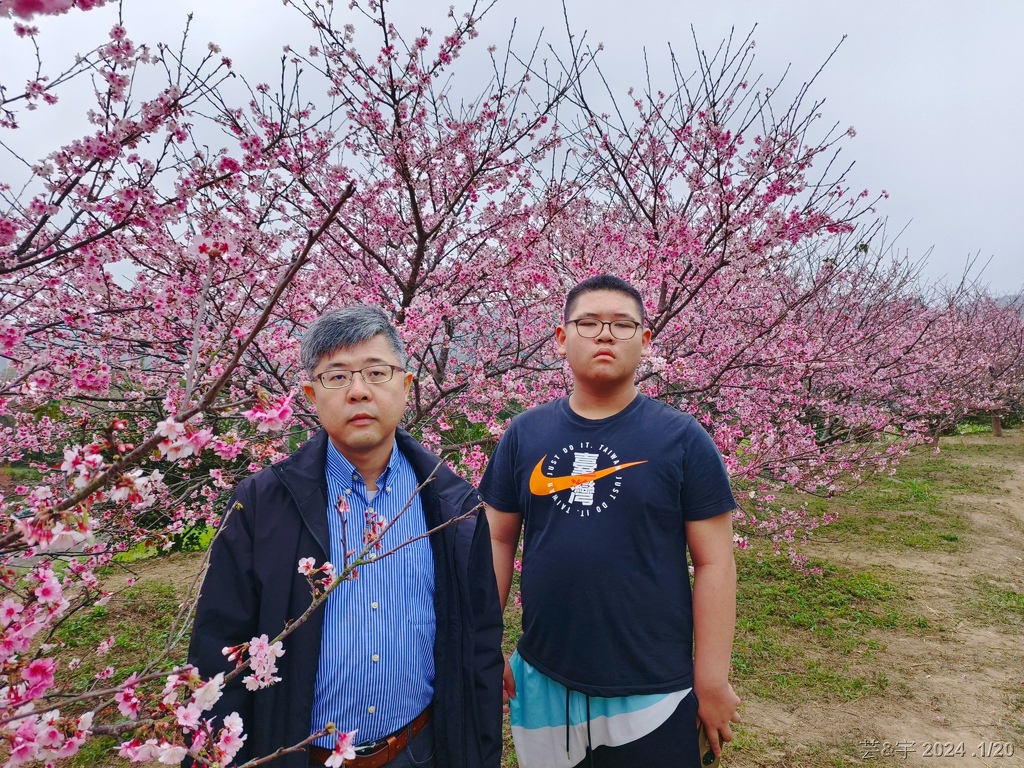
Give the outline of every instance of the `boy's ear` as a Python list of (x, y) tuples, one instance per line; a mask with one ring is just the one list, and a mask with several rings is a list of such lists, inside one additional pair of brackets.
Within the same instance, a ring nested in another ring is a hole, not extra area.
[(567, 336), (564, 326), (560, 325), (557, 326), (554, 334), (557, 346), (558, 353), (564, 356), (565, 354), (565, 343)]

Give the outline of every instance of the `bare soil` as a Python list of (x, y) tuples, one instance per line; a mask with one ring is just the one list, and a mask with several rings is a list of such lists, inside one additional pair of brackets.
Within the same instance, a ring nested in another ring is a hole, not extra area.
[(970, 521), (964, 548), (956, 552), (866, 551), (829, 545), (812, 547), (818, 555), (832, 562), (896, 568), (913, 596), (915, 612), (928, 618), (928, 628), (919, 633), (878, 632), (881, 649), (871, 659), (876, 671), (889, 681), (883, 693), (831, 706), (810, 700), (791, 706), (756, 698), (747, 699), (742, 708), (746, 733), (755, 735), (760, 748), (740, 750), (722, 762), (729, 767), (874, 765), (1024, 767), (1024, 629), (1018, 613), (1002, 612), (983, 600), (983, 587), (1024, 594), (1024, 434), (1017, 429), (1000, 438), (977, 436), (947, 439), (981, 447), (990, 443), (1014, 449), (994, 455), (971, 451), (964, 460), (975, 465), (999, 465), (1012, 473), (989, 493), (955, 496), (944, 501)]

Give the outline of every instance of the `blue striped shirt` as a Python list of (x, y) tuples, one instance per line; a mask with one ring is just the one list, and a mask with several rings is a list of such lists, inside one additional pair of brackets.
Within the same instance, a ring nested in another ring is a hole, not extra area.
[[(416, 717), (433, 699), (435, 618), (433, 602), (434, 572), (429, 539), (424, 538), (377, 562), (358, 567), (358, 578), (340, 585), (326, 600), (318, 671), (314, 692), (311, 733), (324, 728), (329, 721), (345, 732), (358, 728), (357, 743), (375, 741), (400, 729)], [(364, 479), (332, 443), (328, 442), (326, 469), (331, 562), (340, 570), (344, 562), (343, 529), (351, 559), (363, 548), (362, 537), (367, 514), (378, 514), (391, 522), (412, 496), (418, 482), (410, 463), (395, 446), (384, 474), (376, 481), (378, 491), (371, 499)], [(427, 530), (421, 502), (418, 496), (382, 539), (384, 552)], [(335, 739), (327, 735), (313, 743), (332, 749)]]

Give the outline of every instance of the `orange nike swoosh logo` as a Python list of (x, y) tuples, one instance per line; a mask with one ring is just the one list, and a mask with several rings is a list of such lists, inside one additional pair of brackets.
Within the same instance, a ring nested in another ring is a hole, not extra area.
[(616, 473), (625, 468), (647, 463), (647, 460), (622, 464), (583, 474), (558, 477), (549, 477), (543, 474), (542, 466), (546, 458), (546, 454), (535, 467), (530, 477), (529, 486), (531, 493), (538, 496), (552, 495)]

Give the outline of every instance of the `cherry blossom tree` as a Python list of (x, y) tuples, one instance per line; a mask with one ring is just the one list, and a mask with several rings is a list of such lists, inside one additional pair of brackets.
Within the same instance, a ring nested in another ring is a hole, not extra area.
[(995, 436), (1001, 436), (1001, 417), (1019, 410), (1024, 402), (1024, 309), (1020, 298), (997, 299), (973, 284), (958, 292), (947, 292), (934, 303), (943, 309), (937, 316), (932, 342), (933, 354), (917, 362), (924, 379), (918, 383), (921, 395), (918, 402), (925, 404), (926, 415), (931, 427), (933, 440), (967, 416), (987, 415), (991, 417)]

